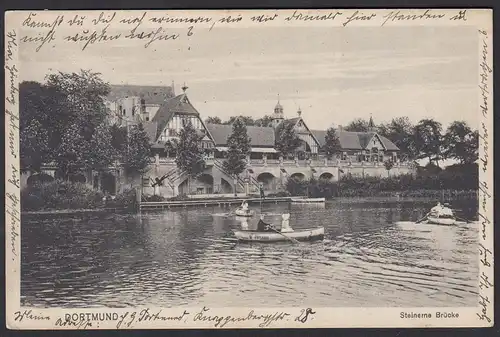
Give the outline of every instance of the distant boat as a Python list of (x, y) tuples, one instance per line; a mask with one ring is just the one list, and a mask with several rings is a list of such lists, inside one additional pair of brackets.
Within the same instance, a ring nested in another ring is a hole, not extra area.
[(325, 198), (291, 198), (291, 202), (294, 203), (323, 203), (325, 202)]
[(435, 217), (429, 216), (426, 221), (428, 224), (445, 225), (449, 225), (447, 226), (454, 225), (461, 223), (461, 221), (456, 221), (458, 220), (454, 217)]
[(245, 217), (251, 217), (256, 213), (252, 210), (244, 210), (241, 208), (237, 208), (234, 213), (235, 213), (236, 216)]
[(320, 227), (312, 229), (296, 230), (292, 232), (283, 233), (283, 234), (276, 232), (241, 231), (233, 231), (237, 239), (244, 242), (278, 242), (298, 240), (299, 241), (305, 241), (322, 240), (324, 237), (324, 227)]

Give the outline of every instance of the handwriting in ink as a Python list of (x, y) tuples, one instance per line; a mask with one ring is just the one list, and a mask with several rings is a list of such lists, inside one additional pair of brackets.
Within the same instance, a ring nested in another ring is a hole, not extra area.
[(494, 285), (489, 281), (489, 278), (483, 271), (480, 277), (480, 286), (479, 284), (480, 289), (488, 289)]
[(485, 31), (479, 31), (481, 35), (484, 35), (485, 37), (482, 42), (482, 56), (480, 64), (481, 72), (480, 74), (481, 82), (479, 86), (481, 91), (482, 99), (482, 103), (480, 107), (483, 115), (485, 118), (488, 113), (489, 108), (488, 104), (489, 92), (488, 84), (489, 76), (492, 72), (491, 68), (488, 64), (488, 45), (486, 40), (487, 34)]
[(171, 17), (167, 15), (159, 17), (153, 17), (149, 18), (149, 21), (155, 23), (159, 24), (168, 23), (188, 23), (192, 24), (203, 23), (208, 23), (213, 21), (214, 20), (210, 17), (205, 17), (201, 16), (197, 17)]
[(241, 22), (243, 18), (242, 17), (239, 13), (238, 15), (234, 17), (230, 15), (227, 16), (220, 19), (215, 22), (213, 22), (209, 30), (210, 31), (213, 29), (216, 23), (227, 24), (232, 24), (236, 23)]
[(41, 21), (36, 21), (32, 18), (37, 15), (34, 13), (30, 13), (28, 17), (24, 20), (22, 25), (32, 28), (51, 28), (46, 32), (42, 32), (35, 36), (24, 36), (20, 41), (28, 43), (33, 43), (40, 42), (35, 51), (38, 52), (45, 44), (49, 44), (53, 41), (55, 41), (55, 36), (56, 28), (62, 24), (64, 20), (64, 15), (58, 15), (56, 19), (52, 23)]
[(467, 10), (460, 10), (459, 13), (451, 17), (450, 16), (450, 20), (454, 20), (454, 21), (458, 20), (467, 21), (466, 14)]
[(116, 12), (112, 12), (114, 13), (108, 15), (103, 12), (102, 12), (98, 15), (100, 16), (96, 19), (93, 19), (92, 22), (94, 25), (101, 24), (110, 24), (114, 19), (116, 15)]
[(6, 61), (13, 61), (12, 55), (13, 57), (13, 50), (12, 52), (13, 47), (17, 47), (17, 35), (15, 30), (13, 30), (7, 33), (6, 55)]
[(24, 319), (29, 320), (50, 320), (50, 317), (41, 315), (34, 314), (32, 310), (30, 309), (31, 310), (17, 311), (14, 314), (14, 320), (20, 322), (24, 320)]
[(20, 222), (20, 214), (18, 208), (19, 203), (19, 199), (16, 194), (6, 193), (6, 201), (8, 200), (11, 202), (9, 203), (6, 202), (6, 213), (11, 217), (10, 222), (10, 242), (11, 248), (12, 258), (13, 262), (16, 256), (17, 256), (16, 241), (19, 236), (18, 229)]
[(76, 14), (73, 18), (67, 21), (67, 23), (70, 25), (68, 26), (78, 25), (76, 26), (81, 26), (84, 24), (86, 17), (87, 16), (83, 16)]
[(158, 27), (156, 31), (142, 32), (136, 32), (135, 28), (131, 30), (129, 34), (124, 37), (132, 40), (136, 39), (143, 40), (149, 40), (144, 45), (145, 48), (148, 48), (153, 42), (158, 41), (175, 40), (181, 36), (177, 33), (167, 33), (164, 28)]
[(486, 320), (491, 323), (491, 319), (488, 315), (488, 305), (490, 302), (489, 298), (486, 296), (479, 295), (480, 299), (479, 301), (479, 305), (482, 307), (481, 312), (482, 313), (476, 313), (477, 316), (482, 320)]
[[(301, 313), (295, 319), (295, 321), (298, 321), (302, 323), (306, 323), (309, 317), (309, 315), (313, 315), (317, 312), (312, 311), (311, 307), (306, 309), (301, 309)], [(312, 321), (312, 318), (311, 319)]]
[(342, 24), (344, 27), (348, 25), (350, 23), (356, 21), (369, 21), (377, 15), (373, 13), (369, 15), (363, 15), (358, 12), (360, 11), (355, 11), (352, 15), (347, 18)]
[(81, 320), (77, 321), (67, 320), (63, 320), (62, 318), (58, 318), (55, 323), (55, 326), (72, 327), (76, 328), (77, 329), (82, 329), (93, 328), (92, 324), (93, 323), (88, 320)]
[(64, 37), (64, 40), (71, 42), (85, 42), (82, 47), (82, 51), (86, 49), (89, 45), (93, 45), (94, 43), (105, 42), (116, 40), (120, 38), (122, 34), (108, 35), (107, 30), (109, 27), (109, 23), (99, 31), (86, 29), (81, 32), (77, 33), (74, 35)]
[(193, 322), (207, 322), (211, 323), (216, 327), (223, 327), (230, 323), (249, 321), (262, 321), (259, 323), (259, 327), (266, 327), (270, 326), (273, 322), (278, 321), (286, 320), (286, 317), (291, 314), (284, 312), (279, 312), (260, 314), (256, 314), (253, 309), (245, 316), (234, 317), (230, 315), (226, 316), (222, 315), (213, 315), (209, 314), (210, 309), (205, 307), (200, 311), (193, 316)]
[(9, 104), (16, 105), (17, 100), (16, 97), (18, 93), (18, 88), (16, 85), (16, 78), (18, 78), (18, 74), (19, 72), (15, 64), (11, 65), (6, 65), (5, 68), (7, 70), (8, 74), (8, 79), (9, 83), (8, 92), (6, 98), (6, 100)]
[(293, 14), (289, 16), (284, 18), (285, 21), (332, 21), (336, 19), (337, 17), (342, 15), (342, 13), (337, 11), (338, 12), (332, 13), (334, 12), (329, 12), (328, 14), (320, 15), (311, 15), (299, 13), (296, 9)]
[(488, 260), (488, 254), (491, 255), (493, 255), (492, 254), (491, 250), (485, 247), (484, 247), (480, 242), (479, 247), (480, 256), (484, 256), (484, 258), (480, 259), (481, 263), (485, 266), (487, 267), (491, 267), (491, 265), (489, 261)]
[(120, 20), (119, 23), (123, 24), (134, 25), (135, 25), (134, 30), (139, 27), (142, 23), (146, 15), (146, 12), (143, 12), (142, 16), (139, 17), (139, 16), (131, 18), (125, 18)]
[(275, 20), (278, 16), (279, 15), (275, 13), (275, 14), (271, 16), (269, 15), (264, 14), (256, 16), (252, 16), (250, 19), (251, 21), (260, 23), (264, 23), (266, 22)]
[(407, 15), (401, 14), (401, 11), (392, 11), (388, 14), (384, 16), (383, 15), (384, 22), (383, 20), (382, 26), (384, 26), (387, 22), (402, 21), (430, 20), (441, 19), (446, 15), (442, 14), (433, 14), (430, 10), (426, 10), (424, 13), (420, 14), (411, 14)]

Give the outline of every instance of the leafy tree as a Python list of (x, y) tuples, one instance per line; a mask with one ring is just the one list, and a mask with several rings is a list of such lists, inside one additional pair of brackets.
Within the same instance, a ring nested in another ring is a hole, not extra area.
[(254, 124), (255, 126), (266, 127), (270, 127), (272, 124), (273, 117), (268, 115), (266, 115), (261, 118), (255, 120)]
[(276, 133), (275, 147), (278, 152), (284, 157), (288, 156), (293, 153), (294, 153), (296, 149), (300, 146), (302, 141), (297, 134), (294, 128), (294, 124), (292, 123), (285, 122), (280, 124), (277, 128)]
[(442, 157), (441, 152), (441, 148), (442, 134), (441, 136), (442, 127), (440, 123), (431, 119), (423, 119), (416, 125), (415, 130), (415, 146), (417, 154), (417, 159), (428, 158), (429, 162), (433, 162), (439, 167), (439, 161)]
[(20, 146), (20, 165), (22, 171), (29, 170), (39, 172), (43, 163), (52, 161), (55, 148), (61, 143), (61, 129), (57, 127), (62, 116), (60, 107), (57, 104), (58, 100), (63, 99), (62, 94), (56, 90), (49, 88), (42, 84), (37, 82), (27, 81), (20, 83), (19, 90), (20, 113), (19, 118)]
[(221, 118), (216, 116), (217, 117), (207, 117), (209, 118), (205, 119), (205, 123), (208, 124), (222, 124), (222, 122)]
[(383, 124), (378, 127), (378, 133), (383, 136), (391, 140), (401, 151), (401, 158), (409, 160), (414, 159), (417, 155), (417, 151), (415, 141), (415, 137), (414, 126), (407, 116), (403, 117), (394, 118), (391, 122), (387, 124)]
[(367, 132), (369, 128), (369, 122), (370, 121), (359, 118), (352, 120), (347, 126), (343, 127), (345, 131), (358, 132)]
[(467, 164), (475, 162), (478, 157), (478, 132), (471, 129), (466, 122), (460, 121), (454, 121), (448, 128), (444, 137), (444, 149), (445, 147), (444, 156), (447, 158), (452, 158), (457, 160), (462, 164)]
[[(232, 126), (232, 131), (231, 135), (227, 139), (227, 143), (229, 148), (226, 161), (224, 161), (224, 168), (229, 174), (233, 176), (236, 181), (238, 175), (244, 171), (246, 167), (246, 163), (245, 159), (247, 155), (250, 151), (250, 146), (251, 140), (248, 135), (246, 126), (241, 119), (236, 119)], [(236, 193), (236, 182), (235, 184), (235, 195)]]
[(256, 123), (255, 122), (252, 117), (248, 116), (231, 116), (227, 121), (222, 124), (230, 125), (234, 123), (238, 119), (242, 121), (243, 123), (244, 124), (248, 126), (252, 126)]
[(144, 173), (147, 169), (150, 163), (151, 157), (151, 146), (149, 138), (141, 122), (137, 125), (134, 125), (129, 128), (128, 145), (125, 150), (124, 165), (128, 173)]
[(394, 167), (394, 165), (393, 161), (389, 160), (387, 160), (384, 162), (384, 166), (387, 171), (388, 175), (388, 178), (390, 174), (390, 170)]
[(165, 142), (165, 151), (167, 154), (167, 156), (171, 156), (172, 155), (176, 156), (177, 152), (178, 143), (176, 139), (172, 139)]
[(341, 145), (338, 137), (334, 128), (328, 128), (325, 137), (325, 143), (324, 150), (328, 159), (331, 159), (335, 154), (339, 153), (341, 149)]
[(112, 124), (110, 128), (111, 138), (111, 143), (113, 147), (116, 151), (118, 153), (123, 154), (126, 148), (127, 142), (127, 129), (116, 124)]
[(205, 170), (205, 163), (203, 150), (201, 144), (202, 136), (198, 134), (189, 119), (184, 125), (181, 131), (180, 131), (177, 149), (176, 163), (178, 168), (182, 171), (186, 171), (188, 175), (188, 186), (190, 183), (190, 179), (198, 176)]

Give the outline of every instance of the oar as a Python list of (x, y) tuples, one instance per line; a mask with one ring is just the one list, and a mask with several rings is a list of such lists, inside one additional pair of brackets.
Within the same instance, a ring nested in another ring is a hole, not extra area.
[(416, 221), (415, 223), (419, 223), (425, 220), (429, 216), (430, 212), (428, 213), (421, 219)]
[(277, 230), (273, 227), (269, 225), (268, 227), (270, 228), (277, 233), (280, 234), (291, 241), (295, 243), (300, 244), (300, 242), (299, 241), (295, 239), (285, 235), (281, 232)]
[(456, 216), (455, 217), (456, 219), (464, 221), (467, 223), (470, 223), (470, 221), (464, 218), (463, 218)]

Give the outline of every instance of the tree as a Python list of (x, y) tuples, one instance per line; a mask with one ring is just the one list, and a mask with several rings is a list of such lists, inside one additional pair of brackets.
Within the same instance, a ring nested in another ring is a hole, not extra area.
[[(110, 161), (114, 160), (114, 153), (108, 125), (108, 114), (104, 102), (104, 97), (109, 93), (109, 85), (102, 81), (99, 74), (83, 70), (79, 73), (62, 73), (50, 74), (47, 78), (47, 82), (40, 91), (31, 85), (31, 95), (38, 95), (45, 112), (40, 118), (41, 124), (49, 133), (49, 146), (51, 150), (51, 156), (65, 179), (68, 175), (82, 169), (91, 169), (100, 170), (109, 165)], [(46, 95), (44, 91), (51, 94)]]
[(169, 157), (173, 155), (174, 156), (176, 156), (177, 152), (178, 143), (176, 139), (172, 139), (165, 142), (165, 151)]
[(243, 123), (244, 124), (248, 126), (252, 126), (256, 123), (255, 122), (252, 117), (248, 116), (243, 116), (239, 115), (241, 116), (232, 116), (225, 122), (223, 124), (229, 125), (233, 124), (236, 120), (240, 119)]
[(221, 118), (216, 116), (217, 117), (209, 117), (205, 119), (205, 123), (208, 124), (222, 124), (222, 122)]
[(344, 129), (345, 131), (358, 132), (368, 132), (369, 126), (368, 128), (369, 122), (369, 121), (359, 118), (352, 120)]
[(341, 149), (341, 145), (338, 137), (334, 128), (328, 128), (325, 137), (325, 141), (324, 150), (328, 159), (331, 159), (335, 154), (339, 153)]
[(295, 150), (301, 145), (301, 140), (297, 134), (294, 128), (294, 123), (283, 122), (277, 127), (276, 134), (275, 147), (278, 152), (284, 157), (285, 157), (295, 152)]
[(52, 161), (55, 148), (61, 143), (61, 129), (57, 127), (61, 117), (61, 109), (57, 104), (58, 100), (63, 99), (62, 94), (54, 89), (37, 82), (26, 81), (19, 84), (19, 100), (20, 104), (19, 109), (20, 155), (20, 165), (22, 171), (31, 170), (39, 172), (43, 163)]
[(429, 159), (429, 162), (433, 162), (439, 167), (439, 161), (442, 157), (441, 153), (442, 137), (441, 133), (442, 127), (440, 123), (431, 119), (423, 119), (416, 125), (415, 130), (415, 144), (417, 156), (418, 159), (427, 158)]
[(394, 165), (393, 161), (389, 160), (387, 160), (384, 162), (384, 166), (387, 171), (388, 175), (388, 178), (390, 174), (390, 170), (394, 167)]
[(415, 142), (415, 129), (408, 117), (404, 116), (404, 117), (393, 118), (391, 122), (387, 124), (383, 124), (378, 127), (378, 133), (383, 136), (391, 140), (401, 151), (401, 155), (403, 160), (409, 160), (413, 159), (418, 155)]
[(254, 124), (255, 126), (266, 127), (270, 127), (272, 124), (273, 117), (268, 115), (266, 115), (261, 118), (255, 120)]
[(475, 162), (478, 157), (478, 132), (471, 129), (466, 122), (460, 121), (456, 121), (451, 123), (444, 136), (444, 156), (447, 158), (452, 158), (457, 160), (462, 164), (467, 164)]
[(182, 171), (186, 171), (188, 175), (188, 186), (190, 186), (190, 179), (198, 177), (205, 169), (205, 162), (203, 152), (201, 145), (201, 139), (204, 137), (199, 135), (189, 119), (187, 120), (180, 132), (177, 148), (176, 165)]
[(227, 138), (227, 142), (229, 149), (227, 154), (227, 158), (223, 165), (225, 170), (234, 177), (234, 191), (236, 196), (236, 186), (237, 176), (245, 170), (246, 166), (246, 157), (250, 151), (250, 146), (251, 140), (248, 135), (246, 126), (241, 119), (236, 119), (232, 126), (232, 134)]
[(137, 125), (134, 125), (129, 128), (128, 144), (125, 149), (124, 164), (125, 168), (128, 173), (138, 173), (143, 174), (147, 169), (150, 164), (151, 158), (151, 147), (150, 140), (141, 122)]

